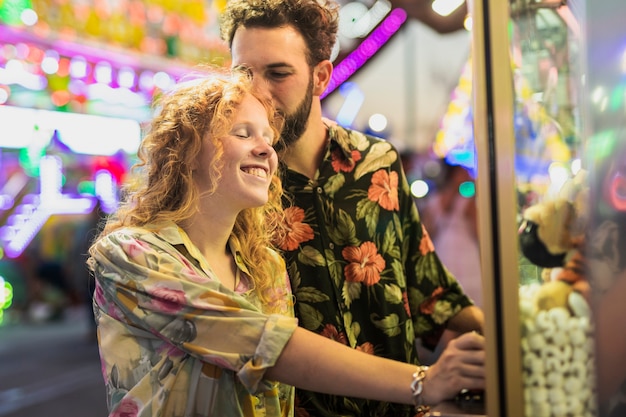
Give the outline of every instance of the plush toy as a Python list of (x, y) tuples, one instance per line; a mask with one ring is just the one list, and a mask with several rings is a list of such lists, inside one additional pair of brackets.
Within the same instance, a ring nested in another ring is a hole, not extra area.
[(543, 268), (543, 284), (536, 295), (536, 307), (540, 310), (548, 310), (555, 307), (578, 308), (579, 301), (572, 305), (570, 294), (574, 291), (588, 300), (590, 289), (585, 272), (584, 242), (585, 238), (585, 226), (587, 225), (588, 189), (586, 185), (586, 171), (581, 171), (561, 189), (555, 198), (528, 207), (523, 213), (523, 218), (519, 231), (520, 248), (525, 257), (534, 264)]
[(589, 299), (590, 289), (586, 273), (585, 244), (588, 201), (588, 189), (583, 172), (567, 183), (556, 195), (529, 207), (523, 213), (519, 234), (520, 248), (528, 260), (542, 268), (542, 282), (521, 285), (519, 289), (524, 398), (532, 399), (525, 402), (524, 416), (573, 417), (598, 415), (595, 397), (594, 338)]

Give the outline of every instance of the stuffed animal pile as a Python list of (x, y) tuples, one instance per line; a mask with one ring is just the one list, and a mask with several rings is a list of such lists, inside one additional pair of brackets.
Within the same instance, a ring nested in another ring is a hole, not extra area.
[(542, 268), (542, 282), (521, 286), (519, 292), (520, 300), (522, 347), (522, 359), (524, 383), (525, 413), (526, 417), (583, 417), (596, 415), (594, 349), (593, 328), (589, 301), (590, 291), (585, 272), (586, 263), (584, 253), (585, 227), (587, 219), (587, 200), (586, 174), (582, 172), (564, 186), (555, 198), (529, 207), (523, 213), (519, 234), (520, 247), (525, 257), (534, 264)]

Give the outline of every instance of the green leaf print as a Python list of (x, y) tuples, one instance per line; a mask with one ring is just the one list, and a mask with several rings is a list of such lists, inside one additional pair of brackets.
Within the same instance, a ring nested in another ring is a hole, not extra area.
[(372, 322), (378, 328), (382, 331), (388, 336), (391, 337), (399, 335), (401, 332), (399, 325), (399, 319), (396, 314), (392, 314), (382, 319), (378, 320), (376, 319), (376, 315), (372, 314), (370, 317)]
[(373, 145), (361, 164), (356, 167), (354, 174), (355, 179), (357, 180), (367, 173), (373, 172), (381, 168), (386, 168), (392, 164), (397, 160), (397, 153), (393, 151), (391, 145), (387, 142), (378, 142)]
[(420, 291), (413, 287), (409, 287), (407, 292), (407, 296), (409, 301), (409, 305), (411, 306), (411, 313), (414, 317), (419, 315), (419, 307), (422, 302), (426, 299), (425, 295)]
[(352, 312), (347, 311), (343, 313), (343, 320), (345, 332), (347, 336), (350, 346), (355, 347), (357, 344), (357, 340), (361, 330), (359, 322), (352, 322)]
[(432, 316), (434, 322), (438, 324), (443, 324), (452, 317), (460, 310), (461, 306), (457, 305), (452, 305), (449, 301), (445, 300), (440, 300), (435, 303), (435, 307)]
[(350, 245), (358, 245), (359, 242), (356, 238), (356, 230), (355, 225), (350, 215), (343, 210), (338, 210), (333, 219), (333, 223), (335, 226), (328, 229), (330, 239), (334, 242), (341, 245), (347, 244)]
[(304, 303), (300, 303), (298, 307), (300, 314), (300, 319), (302, 326), (310, 330), (314, 331), (318, 329), (322, 326), (323, 319), (323, 315), (317, 310), (311, 306)]
[(394, 284), (384, 285), (385, 292), (384, 290), (384, 295), (385, 299), (388, 303), (395, 304), (399, 304), (403, 302), (402, 297), (402, 290), (396, 285)]
[(391, 265), (395, 279), (398, 285), (402, 287), (403, 288), (407, 287), (406, 280), (406, 278), (403, 265), (397, 258), (395, 259), (394, 259)]
[(414, 323), (415, 327), (415, 331), (416, 335), (422, 335), (427, 333), (431, 331), (433, 326), (432, 325), (424, 316), (417, 316)]
[(332, 280), (336, 287), (340, 285), (342, 278), (343, 272), (341, 262), (335, 260), (333, 251), (327, 248), (325, 251), (328, 270)]
[(338, 173), (328, 179), (327, 183), (323, 186), (324, 191), (328, 196), (332, 198), (337, 191), (345, 184), (345, 177), (343, 173)]
[(383, 253), (391, 253), (396, 243), (396, 236), (394, 228), (392, 223), (388, 223), (385, 231), (382, 244), (380, 250)]
[[(425, 255), (421, 257), (418, 261), (415, 266), (416, 275), (418, 278), (418, 284), (422, 284), (424, 280), (428, 280), (432, 285), (437, 286), (437, 279), (441, 279), (441, 270), (440, 272), (441, 264), (435, 260), (435, 252), (430, 252)], [(449, 277), (448, 280), (449, 283)]]
[(323, 255), (319, 251), (313, 247), (308, 245), (303, 247), (298, 255), (298, 259), (301, 263), (312, 266), (325, 266), (325, 261)]
[(353, 300), (360, 298), (361, 292), (361, 283), (359, 283), (344, 281), (342, 292), (342, 296), (346, 305), (346, 306), (350, 307)]
[(379, 215), (380, 211), (380, 207), (377, 203), (372, 201), (367, 198), (364, 198), (357, 203), (357, 207), (356, 216), (357, 220), (364, 219), (369, 233), (370, 235), (374, 235), (378, 224)]
[(395, 228), (395, 232), (397, 233), (397, 238), (398, 240), (403, 241), (406, 234), (405, 229), (406, 228), (410, 227), (409, 222), (406, 222), (407, 224), (403, 226), (399, 216), (395, 213), (393, 215), (393, 220)]
[(356, 346), (358, 337), (359, 337), (361, 331), (360, 324), (359, 322), (352, 322), (347, 331), (349, 331), (353, 336), (353, 340), (351, 339), (352, 346)]
[(344, 136), (343, 132), (347, 133), (347, 137), (343, 138), (337, 141), (344, 144), (343, 148), (355, 148), (362, 152), (366, 150), (369, 146), (369, 142), (366, 136), (362, 132), (356, 131), (349, 131), (341, 129), (337, 129), (335, 131), (338, 140), (340, 136)]
[(301, 282), (301, 277), (296, 263), (291, 263), (288, 268), (288, 273), (292, 288), (294, 289), (294, 291), (300, 286)]
[(303, 287), (298, 289), (296, 292), (296, 297), (297, 301), (308, 303), (314, 303), (328, 301), (329, 297), (322, 292), (314, 288), (310, 287)]

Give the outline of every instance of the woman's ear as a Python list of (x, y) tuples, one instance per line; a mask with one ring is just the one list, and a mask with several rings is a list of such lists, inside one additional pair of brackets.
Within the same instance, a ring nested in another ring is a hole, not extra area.
[(317, 64), (314, 68), (313, 75), (314, 80), (313, 90), (313, 94), (318, 96), (322, 94), (326, 89), (330, 81), (333, 69), (332, 61), (327, 60), (323, 60)]

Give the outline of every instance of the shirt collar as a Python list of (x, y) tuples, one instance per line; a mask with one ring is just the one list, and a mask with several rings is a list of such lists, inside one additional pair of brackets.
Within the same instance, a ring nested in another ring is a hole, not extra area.
[[(174, 246), (183, 245), (187, 251), (200, 265), (206, 271), (211, 270), (205, 258), (200, 252), (183, 229), (175, 223), (171, 221), (166, 221), (161, 223), (147, 227), (160, 238)], [(236, 264), (243, 273), (250, 274), (243, 261), (240, 244), (237, 239), (231, 236), (228, 242), (228, 246), (235, 259)]]

